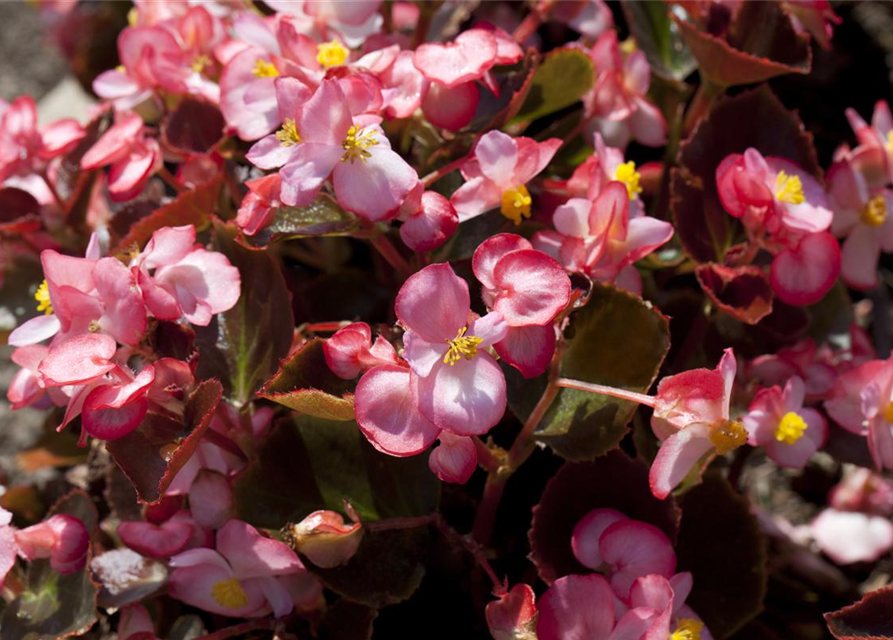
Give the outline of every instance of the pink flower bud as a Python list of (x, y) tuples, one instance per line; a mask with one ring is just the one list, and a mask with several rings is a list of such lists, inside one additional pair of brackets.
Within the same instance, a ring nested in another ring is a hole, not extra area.
[(440, 433), (440, 445), (433, 450), (429, 458), (429, 466), (432, 472), (442, 481), (463, 484), (467, 482), (477, 466), (477, 453), (473, 440), (469, 437), (460, 437), (445, 431)]
[(291, 527), (292, 543), (295, 549), (306, 557), (315, 565), (322, 568), (330, 568), (345, 564), (354, 556), (365, 532), (360, 522), (347, 525), (340, 514), (330, 511), (321, 510), (312, 513), (299, 523)]
[(81, 520), (69, 515), (59, 514), (51, 517), (45, 521), (22, 530), (16, 531), (15, 538), (19, 555), (28, 560), (49, 557), (53, 570), (61, 574), (70, 574), (82, 569), (86, 561), (89, 542), (89, 534)]
[(536, 615), (535, 594), (530, 586), (522, 583), (517, 585), (494, 601), (486, 606), (485, 614), (491, 634), (495, 640), (523, 640), (535, 637), (534, 628)]

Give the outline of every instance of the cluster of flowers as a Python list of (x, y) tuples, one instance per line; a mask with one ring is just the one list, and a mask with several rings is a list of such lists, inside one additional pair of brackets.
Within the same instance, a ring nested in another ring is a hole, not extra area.
[(519, 584), (487, 607), (487, 619), (494, 638), (519, 638), (535, 629), (536, 637), (542, 640), (647, 640), (651, 638), (670, 638), (674, 640), (712, 640), (712, 636), (699, 616), (685, 603), (693, 585), (692, 573), (676, 572), (677, 560), (671, 541), (663, 531), (652, 524), (632, 519), (615, 509), (599, 508), (588, 513), (576, 524), (570, 541), (574, 556), (580, 564), (595, 573), (569, 575), (556, 579), (536, 603), (532, 588), (525, 584)]
[(194, 385), (193, 364), (171, 358), (154, 358), (154, 354), (141, 348), (150, 317), (160, 321), (184, 321), (207, 327), (213, 315), (234, 307), (240, 295), (240, 274), (223, 255), (196, 244), (195, 227), (191, 226), (165, 227), (155, 232), (144, 251), (121, 257), (102, 257), (97, 234), (93, 235), (84, 258), (67, 256), (50, 249), (40, 253), (46, 279), (35, 294), (39, 311), (45, 313), (22, 324), (9, 336), (9, 343), (17, 347), (11, 357), (21, 368), (11, 383), (7, 396), (15, 409), (27, 406), (68, 406), (59, 430), (81, 415), (81, 443), (90, 435), (105, 440), (120, 438), (138, 427), (151, 405), (182, 415), (183, 395)]

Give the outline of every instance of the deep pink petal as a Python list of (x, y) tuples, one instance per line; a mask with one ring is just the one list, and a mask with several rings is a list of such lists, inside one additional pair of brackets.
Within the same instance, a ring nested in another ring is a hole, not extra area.
[(545, 372), (554, 355), (556, 343), (556, 330), (552, 324), (520, 327), (510, 327), (504, 339), (493, 346), (502, 360), (519, 371), (527, 378), (533, 378)]
[(607, 508), (599, 508), (588, 512), (574, 527), (571, 539), (571, 546), (575, 557), (582, 565), (593, 570), (599, 570), (604, 561), (600, 551), (600, 539), (603, 532), (610, 526), (617, 522), (627, 519), (627, 516), (616, 510)]
[(455, 274), (449, 264), (444, 263), (427, 266), (407, 279), (398, 293), (395, 303), (395, 312), (402, 325), (415, 332), (426, 341), (432, 343), (440, 343), (455, 338), (458, 332), (466, 323), (470, 306), (470, 298), (467, 283)]
[(597, 573), (585, 576), (571, 575), (557, 579), (541, 598), (538, 604), (539, 613), (536, 628), (538, 640), (607, 640), (614, 626), (614, 594), (606, 579)]
[(776, 255), (772, 263), (770, 277), (773, 290), (783, 302), (796, 306), (812, 305), (822, 299), (837, 279), (841, 266), (840, 248), (836, 239), (828, 231), (805, 236), (797, 246), (786, 250)]
[(429, 457), (429, 468), (441, 481), (462, 484), (468, 481), (477, 466), (478, 457), (475, 445), (471, 438), (457, 436), (445, 431), (440, 433), (440, 445), (433, 450)]
[(493, 278), (493, 273), (497, 263), (507, 254), (515, 251), (532, 248), (530, 242), (517, 234), (501, 233), (488, 238), (478, 246), (473, 255), (472, 266), (475, 276), (486, 289), (495, 289), (496, 285)]
[(543, 325), (549, 323), (567, 304), (570, 298), (571, 286), (570, 281), (564, 269), (557, 261), (534, 248), (512, 252), (504, 256), (495, 266), (493, 273), (494, 288), (496, 293), (492, 308), (500, 313), (511, 326)]
[(676, 556), (670, 541), (664, 533), (654, 525), (634, 520), (625, 519), (606, 527), (600, 538), (599, 548), (603, 558), (612, 568), (611, 584), (620, 599), (626, 599), (635, 580), (643, 576), (655, 574), (669, 578), (676, 570)]
[(193, 535), (193, 526), (184, 522), (175, 522), (170, 520), (160, 525), (139, 521), (127, 521), (119, 523), (117, 533), (123, 543), (130, 548), (145, 556), (157, 559), (165, 559), (182, 551)]

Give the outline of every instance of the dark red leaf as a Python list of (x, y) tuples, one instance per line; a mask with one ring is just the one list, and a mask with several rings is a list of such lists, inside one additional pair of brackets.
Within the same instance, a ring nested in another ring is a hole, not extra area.
[(183, 154), (200, 153), (206, 153), (214, 148), (217, 143), (223, 138), (224, 133), (225, 121), (218, 107), (212, 103), (197, 96), (185, 96), (171, 113), (166, 118), (162, 126), (162, 139), (166, 145)]
[(893, 636), (893, 617), (891, 613), (893, 609), (893, 586), (887, 586), (867, 594), (858, 602), (834, 612), (824, 614), (825, 619), (832, 634), (840, 640), (890, 640)]
[(734, 317), (748, 324), (756, 324), (772, 311), (773, 294), (765, 270), (755, 266), (728, 267), (720, 264), (707, 264), (696, 267), (696, 276), (701, 286), (710, 299), (722, 309)]

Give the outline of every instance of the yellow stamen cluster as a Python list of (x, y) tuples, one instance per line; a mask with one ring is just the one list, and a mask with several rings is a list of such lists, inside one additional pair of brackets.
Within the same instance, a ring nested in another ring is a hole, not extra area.
[(35, 300), (38, 302), (37, 311), (49, 315), (53, 313), (53, 308), (48, 289), (48, 285), (46, 280), (43, 281), (38, 288), (34, 296)]
[(893, 153), (893, 129), (887, 133), (887, 139), (885, 145), (886, 148), (889, 153)]
[(327, 69), (336, 66), (344, 65), (349, 55), (349, 51), (342, 43), (337, 40), (332, 41), (318, 45), (318, 51), (317, 60), (320, 65)]
[(877, 194), (870, 199), (863, 209), (861, 215), (861, 219), (864, 224), (873, 227), (878, 227), (885, 223), (888, 213), (885, 199), (882, 194)]
[(361, 130), (354, 124), (348, 131), (346, 136), (341, 145), (345, 152), (341, 159), (342, 162), (350, 161), (352, 165), (359, 158), (364, 164), (372, 154), (368, 149), (379, 144), (375, 137), (375, 131), (372, 129), (365, 129)]
[(193, 60), (191, 64), (191, 68), (197, 73), (201, 73), (210, 65), (212, 61), (209, 55), (205, 54), (200, 54)]
[(804, 419), (797, 412), (788, 412), (782, 418), (778, 424), (775, 433), (775, 437), (778, 442), (789, 444), (793, 444), (800, 440), (808, 426)]
[(531, 209), (532, 199), (525, 185), (521, 185), (517, 187), (508, 189), (503, 192), (501, 199), (501, 212), (503, 216), (513, 221), (515, 225), (520, 225), (522, 218), (529, 218), (531, 215)]
[(477, 354), (477, 349), (483, 339), (476, 336), (466, 336), (467, 327), (464, 327), (458, 331), (456, 338), (446, 341), (449, 346), (447, 353), (445, 354), (443, 362), (452, 366), (463, 357), (467, 360), (474, 358)]
[(641, 175), (636, 170), (635, 162), (629, 161), (618, 166), (615, 173), (615, 179), (625, 184), (629, 199), (634, 200), (643, 190), (640, 184)]
[(699, 620), (692, 618), (682, 618), (677, 621), (676, 630), (670, 633), (669, 640), (701, 640), (701, 632), (705, 625)]
[(255, 62), (254, 67), (252, 72), (254, 76), (259, 78), (268, 77), (276, 77), (280, 75), (280, 73), (276, 66), (270, 62), (258, 58)]
[(777, 174), (775, 196), (779, 201), (797, 205), (805, 202), (805, 197), (803, 191), (802, 183), (799, 177), (795, 175), (788, 175), (785, 171), (781, 171)]
[(716, 449), (717, 454), (722, 455), (736, 449), (746, 443), (747, 439), (747, 432), (740, 420), (728, 420), (717, 425), (712, 428), (709, 435), (709, 439)]
[(233, 610), (241, 608), (248, 604), (248, 597), (237, 579), (233, 577), (216, 582), (211, 589), (211, 595), (216, 602), (222, 606)]
[(288, 147), (292, 146), (301, 142), (301, 138), (297, 130), (295, 120), (291, 118), (286, 118), (282, 126), (275, 134), (281, 145), (281, 146)]
[(888, 423), (893, 424), (893, 402), (889, 403), (883, 413), (884, 418)]

